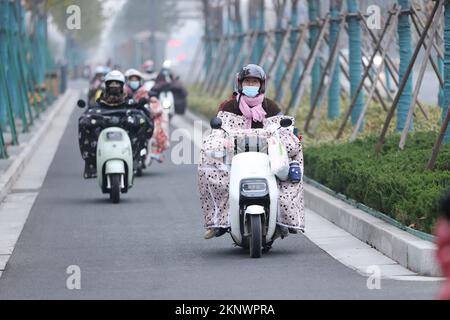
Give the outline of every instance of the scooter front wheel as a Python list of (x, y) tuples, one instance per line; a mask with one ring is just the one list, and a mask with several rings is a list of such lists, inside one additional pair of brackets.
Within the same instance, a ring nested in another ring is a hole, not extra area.
[(251, 215), (250, 223), (251, 233), (249, 241), (250, 243), (250, 257), (253, 258), (260, 258), (262, 255), (262, 229), (261, 216), (257, 215)]
[(111, 183), (110, 198), (110, 200), (115, 204), (116, 204), (120, 203), (121, 187), (121, 175), (119, 174), (114, 174), (110, 176)]

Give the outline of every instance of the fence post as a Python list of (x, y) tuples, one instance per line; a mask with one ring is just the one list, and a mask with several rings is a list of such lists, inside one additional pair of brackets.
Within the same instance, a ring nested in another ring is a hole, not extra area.
[(210, 5), (207, 0), (203, 0), (203, 7), (205, 23), (205, 39), (204, 46), (205, 44), (204, 55), (205, 53), (204, 66), (205, 74), (209, 74), (210, 69), (212, 61), (212, 33), (210, 19), (211, 19), (210, 14), (211, 14)]
[(11, 141), (12, 145), (18, 145), (18, 140), (15, 121), (14, 115), (13, 104), (15, 102), (15, 98), (13, 88), (7, 84), (6, 80), (11, 72), (11, 69), (9, 61), (9, 52), (8, 52), (10, 41), (10, 22), (11, 18), (8, 0), (0, 0), (2, 5), (0, 11), (3, 24), (3, 27), (0, 31), (1, 41), (2, 45), (0, 45), (0, 61), (2, 62), (0, 66), (0, 88), (2, 88), (5, 106), (5, 115), (7, 116), (11, 137)]
[[(444, 40), (445, 44), (444, 73), (445, 83), (444, 87), (445, 97), (445, 104), (443, 110), (443, 119), (448, 112), (450, 101), (450, 3), (448, 0), (445, 5), (445, 21)], [(450, 143), (450, 128), (449, 126), (445, 132), (444, 139), (444, 144)]]
[(24, 103), (24, 113), (28, 113), (29, 117), (29, 125), (33, 125), (34, 121), (34, 116), (30, 104), (29, 94), (30, 90), (28, 86), (27, 76), (28, 70), (28, 65), (25, 60), (25, 56), (24, 49), (25, 51), (26, 40), (27, 36), (25, 30), (25, 24), (22, 5), (19, 0), (17, 1), (14, 8), (17, 21), (17, 39), (16, 43), (17, 47), (16, 56), (18, 66), (19, 78), (22, 95), (22, 99)]
[[(7, 97), (7, 88), (2, 86), (2, 83), (0, 83), (0, 128), (4, 129), (6, 125), (6, 119)], [(0, 43), (5, 44), (7, 40), (6, 39), (6, 25), (7, 14), (5, 8), (5, 0), (0, 0)], [(7, 48), (3, 44), (0, 48), (0, 77), (3, 72), (7, 71), (3, 69), (6, 68), (6, 61), (4, 58), (3, 51)]]
[[(442, 37), (436, 36), (436, 40), (438, 47), (443, 48), (444, 48), (444, 43), (443, 39), (444, 33), (445, 19), (444, 17), (439, 27), (439, 32), (437, 33), (442, 35)], [(445, 106), (445, 95), (444, 86), (442, 85), (443, 86), (439, 89), (438, 100), (439, 105), (443, 110)], [(444, 77), (444, 57), (438, 55), (437, 60), (438, 69), (440, 74), (441, 74), (442, 78)], [(445, 13), (443, 16), (445, 17)]]
[(16, 114), (21, 118), (23, 127), (22, 132), (28, 132), (28, 122), (25, 110), (27, 101), (24, 95), (24, 89), (21, 83), (20, 76), (20, 67), (17, 55), (17, 53), (19, 50), (19, 30), (18, 26), (19, 22), (15, 10), (16, 1), (12, 2), (10, 0), (9, 4), (10, 24), (10, 34), (9, 45), (7, 45), (9, 52), (9, 63), (12, 70), (9, 74), (8, 79), (12, 79), (13, 89), (14, 90), (16, 99), (13, 106), (16, 110)]
[[(397, 0), (400, 6), (402, 11), (399, 17), (398, 30), (399, 39), (400, 59), (399, 81), (401, 82), (406, 72), (412, 56), (412, 41), (411, 37), (410, 10), (410, 0)], [(400, 99), (397, 111), (397, 130), (402, 131), (406, 126), (410, 126), (409, 130), (413, 130), (413, 120), (410, 124), (406, 124), (408, 112), (412, 97), (412, 86), (413, 72), (411, 72), (404, 90)]]
[[(3, 77), (4, 72), (5, 62), (3, 59), (3, 54), (0, 54), (0, 158), (4, 159), (8, 157), (5, 143), (3, 133), (4, 129), (6, 126), (6, 118), (8, 105), (7, 92), (6, 88), (1, 80), (4, 76)], [(6, 39), (5, 38), (5, 30), (6, 26), (4, 24), (6, 19), (5, 17), (6, 13), (5, 8), (5, 0), (0, 0), (0, 43), (5, 43)], [(4, 51), (1, 48), (4, 46), (0, 46), (1, 51)]]
[(259, 24), (258, 28), (261, 33), (259, 34), (258, 38), (257, 49), (255, 54), (255, 58), (253, 62), (256, 63), (260, 60), (263, 53), (265, 41), (265, 34), (263, 33), (265, 30), (265, 0), (260, 0), (259, 3), (259, 8), (258, 13), (259, 11), (258, 20)]
[[(443, 88), (441, 88), (439, 89), (438, 102), (439, 105), (443, 110), (445, 106), (445, 92)], [(443, 75), (444, 75), (444, 60), (438, 57), (438, 61), (437, 62), (440, 74)]]
[[(292, 0), (292, 6), (291, 27), (293, 30), (299, 28), (299, 22), (300, 24), (299, 17), (298, 6), (299, 0)], [(297, 83), (301, 75), (302, 69), (302, 64), (300, 59), (299, 62), (295, 64), (295, 68), (290, 86), (291, 92), (295, 89), (295, 83)], [(299, 39), (300, 31), (294, 31), (292, 32), (290, 41), (291, 49), (291, 55), (293, 56), (296, 48), (296, 44)]]
[[(314, 46), (316, 42), (318, 36), (319, 28), (317, 24), (318, 22), (318, 7), (319, 2), (315, 0), (308, 0), (308, 9), (309, 19), (311, 23), (310, 32), (310, 37), (309, 44), (311, 51)], [(319, 86), (321, 75), (320, 57), (316, 57), (314, 61), (313, 67), (311, 73), (311, 90), (310, 95), (311, 99), (311, 108), (313, 101), (313, 97), (316, 96)]]
[[(275, 46), (276, 53), (281, 53), (284, 48), (282, 48), (284, 35), (283, 30), (283, 16), (287, 0), (284, 0), (282, 4), (280, 0), (275, 10), (276, 16)], [(281, 82), (286, 67), (282, 58), (277, 67), (274, 78), (275, 87), (278, 88), (282, 87)], [(292, 38), (292, 33), (291, 36)]]
[[(328, 119), (333, 120), (339, 118), (340, 112), (340, 93), (341, 89), (340, 78), (340, 73), (339, 52), (338, 54), (338, 62), (335, 67), (334, 71), (331, 71), (332, 77), (328, 97)], [(330, 35), (329, 40), (330, 46), (335, 43), (338, 37), (339, 29), (339, 19), (340, 13), (338, 4), (338, 0), (332, 0), (330, 3), (331, 20), (330, 25)], [(330, 49), (330, 60), (332, 53)]]
[[(349, 68), (351, 87), (351, 97), (355, 95), (362, 77), (362, 69), (361, 32), (359, 18), (356, 14), (357, 14), (359, 8), (356, 0), (348, 0), (347, 3), (349, 15), (348, 20), (349, 46)], [(354, 107), (351, 116), (352, 125), (356, 125), (363, 107), (363, 93), (361, 92), (358, 96)], [(365, 126), (361, 126), (362, 129)]]

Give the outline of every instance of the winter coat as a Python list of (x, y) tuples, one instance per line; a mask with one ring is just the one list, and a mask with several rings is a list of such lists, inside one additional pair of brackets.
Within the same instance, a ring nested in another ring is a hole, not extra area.
[[(227, 100), (219, 106), (219, 111), (232, 113), (239, 116), (243, 115), (239, 107), (238, 101), (234, 95), (233, 97)], [(263, 103), (263, 108), (267, 114), (265, 118), (270, 118), (281, 114), (281, 110), (277, 103), (270, 99), (266, 98)], [(263, 128), (263, 123), (259, 122), (252, 122), (252, 128), (255, 129)]]

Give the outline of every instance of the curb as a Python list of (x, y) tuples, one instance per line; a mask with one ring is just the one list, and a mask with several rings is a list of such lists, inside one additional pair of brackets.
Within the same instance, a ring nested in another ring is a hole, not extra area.
[(309, 184), (305, 183), (305, 205), (318, 214), (354, 236), (360, 240), (370, 245), (388, 257), (410, 270), (424, 276), (438, 277), (442, 276), (439, 264), (436, 259), (436, 246), (434, 243), (420, 239), (381, 220), (370, 215), (365, 212), (350, 205), (316, 188)]
[(66, 93), (58, 98), (50, 108), (49, 112), (45, 117), (43, 124), (33, 133), (35, 135), (25, 145), (18, 155), (14, 157), (13, 161), (6, 171), (0, 176), (0, 202), (3, 202), (13, 186), (20, 176), (26, 165), (28, 164), (39, 145), (39, 142), (44, 136), (52, 124), (54, 118), (57, 116), (71, 96), (76, 91), (68, 89)]

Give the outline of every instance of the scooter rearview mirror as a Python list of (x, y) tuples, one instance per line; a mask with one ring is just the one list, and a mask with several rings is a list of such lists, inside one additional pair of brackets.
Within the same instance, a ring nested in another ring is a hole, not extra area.
[(85, 108), (86, 106), (86, 102), (84, 100), (80, 99), (81, 100), (78, 100), (77, 104), (79, 108)]
[(220, 118), (216, 117), (212, 119), (210, 124), (212, 129), (216, 129), (217, 130), (222, 128), (222, 120)]
[(281, 127), (286, 128), (287, 128), (293, 125), (293, 121), (292, 120), (288, 118), (285, 118), (280, 121), (280, 123)]

